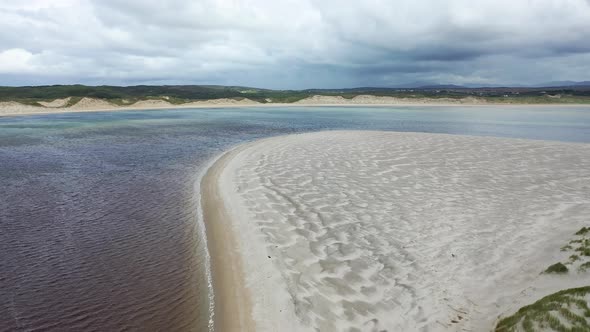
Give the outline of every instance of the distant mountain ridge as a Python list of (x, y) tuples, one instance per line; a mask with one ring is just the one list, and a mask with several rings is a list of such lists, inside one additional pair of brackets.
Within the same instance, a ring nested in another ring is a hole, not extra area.
[(420, 84), (416, 83), (412, 84), (395, 86), (392, 88), (401, 88), (424, 89), (468, 89), (491, 88), (535, 88), (550, 87), (554, 88), (565, 87), (590, 87), (590, 81), (553, 81), (543, 83), (528, 85), (522, 85), (516, 84), (512, 85), (492, 84), (475, 84), (467, 83), (463, 85), (449, 84)]
[(547, 82), (537, 86), (540, 87), (560, 87), (579, 86), (589, 86), (590, 88), (590, 81), (578, 81), (580, 82), (572, 81), (555, 81), (553, 82)]

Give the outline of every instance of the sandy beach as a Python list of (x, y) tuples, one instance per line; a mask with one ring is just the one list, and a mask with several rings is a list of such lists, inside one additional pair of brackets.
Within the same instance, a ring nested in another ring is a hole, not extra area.
[(316, 95), (291, 103), (277, 103), (273, 102), (263, 103), (245, 98), (240, 100), (226, 98), (188, 102), (183, 104), (173, 104), (165, 100), (157, 99), (142, 100), (128, 105), (117, 105), (102, 99), (84, 97), (73, 105), (66, 107), (71, 98), (66, 98), (39, 102), (40, 106), (28, 105), (13, 101), (0, 101), (0, 116), (10, 116), (40, 114), (86, 112), (115, 111), (144, 110), (171, 109), (204, 108), (251, 107), (301, 107), (334, 106), (372, 107), (377, 106), (476, 106), (501, 106), (505, 107), (518, 106), (547, 107), (555, 107), (590, 106), (585, 104), (507, 104), (491, 103), (479, 98), (471, 97), (459, 99), (441, 98), (437, 99), (423, 98), (400, 98), (383, 96), (361, 95), (348, 99), (338, 96), (324, 96)]
[(573, 271), (559, 276), (541, 273), (551, 264), (566, 260), (570, 254), (559, 249), (576, 231), (590, 222), (590, 145), (586, 144), (435, 134), (355, 131), (334, 131), (276, 137), (242, 145), (223, 156), (208, 171), (202, 182), (202, 202), (214, 277), (216, 331), (250, 330), (263, 331), (383, 331), (491, 331), (499, 317), (512, 314), (519, 308), (561, 289), (588, 285), (590, 273)]

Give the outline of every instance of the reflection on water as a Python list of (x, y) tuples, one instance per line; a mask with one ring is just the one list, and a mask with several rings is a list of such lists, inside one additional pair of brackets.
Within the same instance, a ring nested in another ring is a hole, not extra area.
[(590, 142), (590, 108), (569, 108), (558, 110), (547, 108), (384, 108), (317, 108), (175, 110), (64, 114), (6, 118), (0, 119), (0, 331), (29, 330), (77, 331), (82, 330), (187, 330), (202, 331), (207, 329), (209, 304), (202, 241), (197, 221), (197, 206), (193, 185), (200, 167), (211, 157), (240, 142), (273, 135), (328, 129), (367, 129), (485, 135), (584, 142)]

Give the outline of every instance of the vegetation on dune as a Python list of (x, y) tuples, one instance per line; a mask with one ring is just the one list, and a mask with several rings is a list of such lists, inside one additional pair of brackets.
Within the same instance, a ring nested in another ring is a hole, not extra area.
[(548, 267), (545, 271), (545, 273), (567, 273), (568, 271), (568, 269), (565, 265), (560, 262), (557, 263), (552, 265)]
[(500, 320), (496, 326), (495, 331), (499, 332), (522, 331), (530, 332), (535, 331), (544, 331), (575, 332), (590, 331), (590, 309), (588, 306), (588, 300), (590, 296), (590, 286), (585, 287), (575, 288), (560, 291), (545, 297), (538, 301), (522, 308), (513, 315)]
[(568, 262), (563, 263), (559, 262), (548, 267), (543, 273), (567, 273), (569, 269), (568, 269), (567, 265), (572, 265), (579, 264), (577, 271), (580, 272), (584, 272), (590, 268), (590, 238), (586, 237), (590, 235), (590, 227), (583, 227), (575, 233), (575, 238), (569, 241), (570, 242), (559, 249), (563, 252), (571, 252)]
[(580, 272), (584, 272), (588, 270), (589, 268), (590, 270), (590, 262), (586, 262), (584, 263), (579, 266), (579, 270)]
[(82, 98), (83, 97), (71, 97), (66, 104), (65, 107), (70, 107), (74, 105), (79, 102)]
[(389, 88), (320, 89), (296, 90), (274, 90), (235, 86), (190, 85), (158, 86), (150, 86), (144, 85), (123, 87), (117, 86), (52, 85), (48, 86), (0, 87), (0, 101), (17, 101), (25, 104), (39, 106), (38, 101), (49, 101), (62, 98), (73, 97), (69, 104), (73, 104), (76, 98), (86, 97), (103, 99), (117, 105), (128, 105), (140, 100), (155, 99), (165, 100), (173, 104), (180, 104), (192, 101), (226, 98), (237, 99), (247, 98), (263, 103), (271, 102), (276, 103), (291, 103), (314, 95), (335, 96), (341, 96), (346, 99), (351, 99), (360, 95), (368, 95), (409, 99), (446, 99), (457, 100), (469, 97), (488, 102), (510, 104), (569, 103), (590, 103), (590, 88), (586, 87), (536, 88), (440, 88), (421, 88), (411, 89)]
[(568, 244), (569, 245), (566, 245), (562, 247), (561, 246), (561, 251), (568, 251), (573, 249), (573, 247), (572, 246)]
[[(590, 331), (590, 310), (589, 306), (590, 296), (590, 286), (568, 289), (549, 295), (530, 305), (523, 307), (511, 316), (502, 319), (497, 323), (495, 331), (500, 332), (524, 331), (528, 332), (537, 331), (546, 331), (573, 332)], [(577, 273), (586, 273), (590, 268), (590, 256), (585, 254), (590, 252), (590, 239), (586, 237), (590, 234), (590, 227), (583, 227), (574, 234), (575, 238), (566, 245), (560, 248), (562, 252), (572, 252), (567, 263), (558, 262), (548, 267), (543, 273), (550, 274), (565, 274), (577, 265)]]

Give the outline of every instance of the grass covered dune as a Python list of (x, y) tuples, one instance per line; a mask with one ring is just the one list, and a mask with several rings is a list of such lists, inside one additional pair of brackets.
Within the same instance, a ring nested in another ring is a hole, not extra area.
[(377, 88), (285, 90), (274, 90), (235, 86), (188, 85), (184, 86), (95, 86), (73, 85), (55, 85), (49, 86), (0, 87), (0, 115), (10, 115), (112, 110), (151, 109), (208, 107), (249, 106), (279, 106), (283, 105), (298, 106), (325, 105), (508, 105), (590, 105), (590, 87), (518, 88), (421, 88), (411, 89)]
[[(241, 330), (272, 331), (416, 331), (452, 331), (469, 330), (528, 331), (530, 326), (561, 331), (555, 320), (567, 328), (585, 328), (590, 321), (582, 302), (588, 299), (590, 272), (583, 267), (590, 257), (585, 255), (590, 219), (590, 145), (583, 144), (435, 134), (353, 131), (334, 131), (271, 138), (243, 145), (229, 152), (209, 169), (202, 186), (204, 214), (212, 260), (216, 307), (215, 322), (218, 331)], [(563, 264), (567, 270), (548, 268), (557, 263)]]

